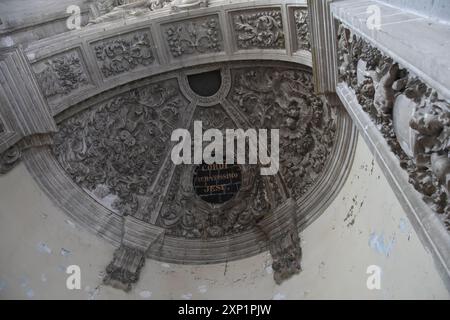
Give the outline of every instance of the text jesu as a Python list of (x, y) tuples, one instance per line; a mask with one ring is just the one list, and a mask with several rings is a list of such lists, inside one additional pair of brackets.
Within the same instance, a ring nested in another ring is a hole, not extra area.
[[(268, 151), (268, 129), (249, 129), (245, 131), (241, 129), (225, 129), (225, 155), (227, 164), (241, 164), (262, 165), (260, 171), (261, 175), (274, 175), (278, 173), (279, 167), (279, 129), (274, 129), (270, 130), (270, 154)], [(174, 165), (187, 164), (224, 164), (224, 140), (222, 131), (215, 129), (208, 129), (203, 134), (203, 126), (201, 121), (194, 121), (194, 136), (193, 143), (194, 154), (192, 160), (192, 140), (190, 132), (185, 129), (178, 129), (173, 132), (170, 140), (178, 143), (173, 147), (171, 155)], [(247, 140), (248, 142), (248, 164), (246, 161)], [(209, 142), (209, 144), (203, 149), (203, 142)], [(235, 146), (237, 151), (235, 155)]]
[(184, 306), (180, 306), (178, 310), (178, 315), (199, 315), (204, 316), (208, 318), (214, 313), (219, 313), (223, 315), (249, 315), (257, 317), (264, 315), (269, 315), (271, 311), (271, 305), (222, 305), (221, 309), (211, 307), (195, 306), (190, 306), (187, 304)]

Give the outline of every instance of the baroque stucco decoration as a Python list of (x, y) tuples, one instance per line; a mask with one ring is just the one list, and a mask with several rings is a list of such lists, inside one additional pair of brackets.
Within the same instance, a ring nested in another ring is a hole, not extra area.
[[(218, 65), (225, 79), (231, 75), (231, 83), (223, 82), (229, 89), (216, 96), (216, 104), (209, 102), (202, 107), (188, 102), (196, 98), (189, 89), (180, 90), (180, 84), (187, 85), (183, 73), (124, 92), (80, 112), (60, 123), (59, 131), (55, 136), (54, 155), (68, 176), (84, 190), (85, 196), (94, 198), (97, 203), (122, 218), (125, 226), (119, 248), (107, 270), (104, 282), (128, 291), (137, 280), (146, 256), (158, 257), (167, 245), (177, 244), (181, 246), (197, 243), (202, 246), (215, 241), (239, 241), (250, 238), (261, 249), (263, 242), (272, 255), (275, 282), (280, 283), (300, 270), (301, 251), (298, 232), (300, 209), (297, 202), (310, 196), (309, 192), (327, 171), (338, 136), (338, 115), (335, 110), (313, 94), (311, 73), (286, 66), (246, 66)], [(174, 166), (170, 159), (170, 134), (176, 127), (192, 128), (193, 120), (202, 120), (205, 128), (280, 128), (281, 169), (277, 176), (261, 177), (257, 166), (241, 165), (242, 183), (240, 190), (232, 199), (220, 205), (207, 203), (196, 195), (192, 183), (195, 166), (186, 165)], [(234, 252), (227, 252), (228, 260), (233, 258)]]
[(392, 150), (398, 156), (401, 166), (409, 173), (409, 181), (422, 195), (424, 200), (438, 215), (446, 227), (450, 231), (450, 128), (450, 103), (439, 97), (438, 93), (411, 72), (389, 57), (341, 24), (339, 30), (338, 42), (339, 80), (344, 82), (355, 91), (359, 103), (378, 125)]

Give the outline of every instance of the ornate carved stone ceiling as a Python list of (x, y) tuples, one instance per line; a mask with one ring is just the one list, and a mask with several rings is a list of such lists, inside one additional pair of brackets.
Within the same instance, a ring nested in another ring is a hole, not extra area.
[[(39, 92), (46, 111), (38, 123), (46, 126), (22, 135), (34, 137), (18, 147), (14, 146), (0, 157), (0, 167), (9, 169), (22, 157), (31, 173), (44, 191), (71, 219), (118, 247), (107, 270), (104, 282), (127, 291), (136, 282), (146, 257), (176, 263), (199, 264), (223, 262), (245, 258), (270, 249), (273, 260), (274, 277), (277, 283), (300, 271), (301, 250), (299, 232), (321, 214), (338, 193), (350, 167), (356, 138), (354, 127), (344, 110), (330, 105), (314, 94), (311, 71), (311, 50), (306, 3), (255, 6), (242, 3), (215, 4), (201, 10), (201, 14), (189, 16), (179, 12), (168, 14), (162, 1), (162, 8), (141, 7), (146, 13), (135, 19), (127, 16), (136, 9), (125, 5), (103, 12), (87, 28), (29, 45), (25, 52), (27, 59), (26, 76), (39, 80), (32, 86)], [(204, 129), (280, 129), (280, 170), (274, 176), (261, 176), (257, 165), (241, 165), (212, 169), (230, 178), (223, 193), (205, 196), (201, 183), (207, 181), (200, 165), (174, 165), (170, 156), (172, 148), (171, 135), (175, 129), (184, 128), (192, 133), (194, 121), (202, 121)], [(7, 150), (13, 143), (7, 143), (2, 149)], [(56, 130), (53, 119), (59, 124)]]
[[(54, 198), (58, 200), (60, 187), (76, 189), (68, 200), (71, 213), (101, 235), (119, 241), (122, 245), (109, 269), (108, 283), (127, 289), (137, 271), (131, 272), (122, 260), (135, 261), (139, 266), (144, 255), (161, 260), (182, 263), (209, 263), (238, 259), (270, 249), (274, 260), (275, 279), (279, 281), (300, 270), (300, 252), (297, 229), (302, 229), (318, 215), (332, 198), (345, 176), (347, 164), (351, 159), (353, 131), (346, 116), (314, 95), (310, 70), (291, 64), (260, 62), (255, 61), (251, 63), (240, 62), (209, 65), (149, 78), (95, 98), (95, 103), (87, 101), (74, 107), (70, 116), (62, 121), (54, 138), (53, 150), (45, 156), (58, 160), (58, 166), (39, 179)], [(193, 121), (203, 121), (203, 129), (216, 128), (220, 130), (239, 128), (280, 129), (280, 170), (276, 176), (260, 176), (257, 165), (239, 165), (240, 187), (227, 202), (213, 203), (204, 200), (196, 192), (194, 182), (195, 165), (174, 165), (169, 156), (174, 143), (170, 141), (172, 131), (178, 128), (193, 130)], [(190, 87), (188, 76), (220, 69), (222, 80), (219, 90), (210, 97), (198, 96)], [(124, 269), (129, 271), (131, 278), (117, 279)], [(89, 203), (89, 212), (78, 203)], [(54, 179), (60, 180), (61, 186), (50, 183)], [(143, 241), (142, 251), (134, 250)], [(121, 223), (125, 226), (123, 230), (116, 233)], [(99, 220), (95, 218), (96, 213), (105, 216)], [(32, 172), (44, 169), (31, 166)]]

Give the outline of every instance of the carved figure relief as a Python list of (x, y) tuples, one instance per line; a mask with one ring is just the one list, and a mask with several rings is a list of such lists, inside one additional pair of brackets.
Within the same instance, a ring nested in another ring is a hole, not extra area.
[[(362, 38), (352, 34), (350, 30), (341, 25), (338, 38), (339, 78), (354, 89), (359, 102), (362, 107), (380, 127), (381, 132), (400, 161), (401, 166), (408, 172), (411, 184), (423, 195), (423, 199), (442, 219), (448, 230), (450, 230), (449, 178), (450, 174), (450, 103), (439, 97), (439, 95), (408, 70), (400, 67), (397, 63), (377, 49), (372, 46)], [(396, 134), (395, 126), (403, 126), (406, 120), (413, 134), (412, 146), (402, 146)], [(393, 112), (399, 101), (407, 101), (409, 108), (413, 108), (412, 117), (405, 119), (393, 119)], [(412, 156), (407, 155), (412, 149)]]
[(285, 49), (285, 37), (283, 29), (283, 24), (281, 12), (279, 9), (268, 9), (264, 11), (239, 12), (232, 15), (233, 24), (236, 36), (237, 48), (240, 49)]
[(106, 78), (111, 77), (122, 73), (131, 71), (140, 67), (145, 67), (150, 65), (155, 62), (155, 57), (153, 53), (153, 45), (151, 39), (150, 31), (140, 31), (108, 40), (103, 40), (94, 44), (94, 48), (97, 61), (102, 74)]
[(45, 97), (52, 98), (63, 95), (68, 95), (88, 85), (90, 81), (87, 75), (85, 67), (80, 54), (76, 49), (52, 57), (44, 61), (36, 63), (33, 67), (38, 81)]
[(223, 50), (223, 42), (219, 24), (218, 16), (209, 16), (211, 17), (202, 18), (192, 21), (185, 21), (168, 25), (163, 28), (166, 38), (168, 48), (173, 58), (177, 58), (186, 55), (201, 54), (218, 52)]
[(297, 50), (302, 50), (311, 51), (310, 35), (309, 20), (309, 13), (307, 8), (298, 8), (294, 10), (294, 17), (296, 30), (297, 46)]

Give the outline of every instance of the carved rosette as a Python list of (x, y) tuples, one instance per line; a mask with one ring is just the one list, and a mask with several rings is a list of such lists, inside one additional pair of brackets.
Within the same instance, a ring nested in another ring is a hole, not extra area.
[(307, 8), (297, 8), (293, 10), (295, 24), (297, 44), (297, 50), (302, 50), (311, 51), (310, 33), (309, 22), (309, 12)]
[(438, 93), (427, 85), (411, 72), (404, 68), (360, 37), (355, 35), (342, 24), (339, 29), (338, 44), (339, 79), (353, 89), (361, 106), (379, 126), (381, 132), (386, 139), (392, 150), (398, 157), (401, 165), (409, 174), (411, 184), (423, 195), (423, 199), (442, 219), (448, 230), (450, 230), (450, 206), (449, 202), (450, 178), (450, 103), (439, 97)]
[(235, 33), (236, 41), (238, 49), (285, 49), (285, 37), (283, 29), (283, 24), (281, 12), (279, 9), (267, 9), (263, 11), (258, 11), (240, 12), (232, 14), (232, 21)]
[(173, 58), (178, 58), (184, 56), (195, 55), (219, 52), (223, 50), (223, 40), (220, 28), (218, 16), (201, 17), (194, 20), (184, 21), (164, 26), (163, 28), (166, 39), (166, 43), (169, 51)]
[(155, 62), (155, 57), (153, 51), (153, 45), (150, 32), (146, 30), (142, 30), (108, 40), (103, 40), (95, 43), (94, 46), (95, 54), (98, 65), (104, 78), (107, 78), (148, 66)]
[(40, 85), (44, 96), (51, 99), (56, 97), (69, 95), (82, 89), (89, 85), (90, 81), (86, 71), (85, 65), (81, 57), (81, 54), (77, 48), (60, 54), (34, 64), (33, 66), (38, 82)]

